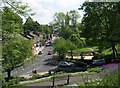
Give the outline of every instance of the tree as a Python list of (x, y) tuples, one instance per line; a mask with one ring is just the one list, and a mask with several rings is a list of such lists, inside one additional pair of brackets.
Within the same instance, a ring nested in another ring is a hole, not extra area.
[(10, 43), (3, 44), (2, 49), (3, 47), (2, 54), (2, 59), (3, 57), (2, 65), (4, 69), (7, 73), (9, 79), (11, 76), (11, 71), (14, 70), (14, 69), (19, 67), (23, 65), (26, 59), (27, 58), (28, 58), (32, 55), (32, 51), (31, 46), (32, 46), (29, 40), (26, 40), (20, 37), (16, 36), (17, 37), (13, 37), (15, 38), (11, 40), (13, 41), (8, 42)]
[(31, 30), (29, 31), (34, 31), (34, 26), (36, 30), (36, 27), (33, 25), (35, 24), (32, 18), (30, 17), (28, 17), (24, 25), (24, 31)]
[(32, 12), (32, 11), (27, 4), (28, 3), (24, 4), (18, 0), (2, 0), (2, 4), (6, 7), (8, 7), (12, 9), (12, 11), (20, 15), (21, 16), (28, 17), (33, 15), (36, 14)]
[(69, 26), (63, 26), (59, 31), (59, 36), (63, 38), (68, 39), (71, 35), (75, 33)]
[(32, 46), (30, 41), (26, 40), (25, 39), (21, 37), (19, 33), (21, 32), (22, 28), (22, 18), (17, 14), (13, 12), (11, 8), (5, 7), (3, 9), (3, 17), (2, 15), (3, 20), (2, 31), (3, 33), (2, 38), (3, 36), (2, 49), (2, 65), (4, 69), (7, 73), (8, 74), (8, 78), (12, 77), (11, 76), (11, 71), (20, 66), (24, 64), (24, 61), (32, 55), (32, 51), (31, 46)]
[(73, 42), (78, 48), (81, 48), (85, 46), (85, 40), (80, 38), (79, 35), (75, 34), (72, 34), (69, 38), (69, 40)]
[(54, 51), (57, 52), (60, 58), (60, 59), (64, 59), (65, 58), (65, 54), (67, 51), (66, 40), (62, 38), (61, 38), (57, 40), (56, 39), (54, 47)]
[(115, 59), (118, 55), (117, 56), (117, 51), (115, 47), (116, 44), (120, 42), (119, 40), (120, 36), (119, 38), (120, 32), (119, 33), (120, 23), (120, 13), (119, 9), (120, 5), (120, 2), (108, 3), (101, 2), (89, 3), (85, 2), (82, 6), (82, 8), (80, 9), (84, 10), (85, 13), (82, 21), (83, 29), (84, 29), (83, 32), (84, 37), (86, 37), (88, 39), (94, 40), (92, 41), (97, 43), (96, 44), (104, 48), (107, 47), (111, 47), (113, 52), (113, 56)]
[(66, 46), (68, 51), (71, 56), (71, 59), (73, 59), (73, 50), (77, 49), (76, 45), (69, 40), (66, 41)]
[(62, 12), (58, 12), (60, 13), (55, 13), (54, 17), (54, 21), (51, 23), (54, 25), (54, 29), (59, 29), (63, 26), (65, 25), (65, 14)]
[(70, 10), (72, 11), (68, 12), (68, 16), (69, 16), (71, 22), (71, 26), (75, 28), (77, 23), (78, 18), (80, 17), (79, 13), (75, 10)]

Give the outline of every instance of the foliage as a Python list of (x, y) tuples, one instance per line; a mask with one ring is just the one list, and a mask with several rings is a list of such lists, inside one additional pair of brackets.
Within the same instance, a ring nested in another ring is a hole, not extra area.
[(79, 54), (80, 53), (88, 53), (92, 52), (90, 49), (86, 48), (80, 48), (82, 49), (78, 49), (74, 50), (74, 52)]
[(37, 79), (50, 76), (52, 74), (46, 74), (42, 75), (38, 74), (33, 74), (32, 77), (33, 79)]
[(68, 39), (71, 35), (75, 33), (72, 29), (73, 28), (71, 28), (68, 26), (62, 26), (60, 30), (59, 31), (59, 36), (63, 38)]
[(62, 12), (57, 12), (59, 13), (55, 13), (53, 18), (54, 18), (53, 22), (51, 24), (53, 25), (53, 29), (59, 29), (63, 26), (65, 25), (65, 14)]
[(90, 3), (85, 2), (82, 6), (81, 9), (84, 10), (85, 13), (82, 21), (82, 27), (83, 25), (82, 33), (83, 37), (86, 37), (88, 41), (90, 39), (94, 44), (94, 42), (99, 46), (99, 50), (101, 51), (105, 48), (112, 47), (113, 55), (114, 57), (118, 57), (116, 48), (115, 47), (115, 46), (119, 41), (120, 43), (119, 39), (120, 31), (119, 33), (120, 24), (119, 17), (120, 19), (119, 9), (120, 5), (119, 1), (118, 3), (113, 2), (109, 3), (100, 2)]
[(73, 59), (73, 50), (77, 49), (76, 45), (69, 40), (66, 41), (66, 46), (69, 54), (71, 55), (71, 59)]
[(11, 71), (16, 68), (22, 65), (23, 65), (24, 62), (26, 58), (28, 58), (32, 55), (31, 44), (30, 42), (21, 38), (17, 37), (15, 39), (14, 37), (14, 41), (13, 39), (9, 44), (5, 44), (3, 45), (3, 49), (2, 53), (3, 63), (2, 62), (3, 66), (3, 67), (5, 70), (5, 71), (9, 72), (7, 71)]
[(111, 87), (109, 88), (113, 87), (111, 88), (115, 87), (113, 88), (118, 88), (120, 84), (119, 81), (119, 76), (120, 76), (119, 72), (120, 70), (117, 70), (113, 73), (107, 74), (103, 77), (100, 79), (93, 80), (89, 79), (91, 80), (87, 79), (86, 78), (86, 82), (85, 79), (83, 84), (78, 84), (81, 86), (83, 86), (91, 88), (92, 87), (93, 88), (97, 88), (102, 87), (106, 88)]
[(57, 40), (56, 39), (54, 47), (54, 51), (57, 52), (61, 59), (64, 59), (65, 55), (66, 51), (67, 53), (66, 40), (62, 38), (61, 38)]
[(17, 0), (9, 0), (5, 1), (7, 0), (2, 0), (3, 7), (4, 6), (6, 6), (10, 8), (16, 13), (22, 16), (27, 17), (30, 15), (31, 15), (31, 16), (35, 14), (35, 13), (32, 12), (32, 11), (27, 4), (23, 4), (21, 1)]
[(66, 40), (62, 38), (59, 39), (55, 41), (54, 50), (56, 52), (59, 54), (60, 58), (64, 59), (66, 53), (68, 53), (72, 56), (70, 57), (73, 58), (73, 50), (75, 50), (77, 48), (75, 44), (73, 44), (70, 40)]
[(103, 68), (95, 67), (97, 68), (88, 68), (87, 71), (90, 72), (97, 72), (97, 73), (101, 71)]
[(76, 34), (72, 34), (69, 38), (69, 40), (70, 40), (79, 48), (85, 47), (84, 46), (85, 41), (82, 39)]
[(3, 61), (2, 63), (4, 70), (8, 73), (8, 77), (12, 76), (10, 74), (12, 70), (22, 65), (23, 65), (24, 62), (26, 58), (28, 58), (32, 55), (31, 42), (21, 37), (19, 33), (21, 32), (22, 28), (22, 18), (17, 14), (13, 12), (11, 8), (5, 7), (4, 6), (3, 19), (3, 34), (2, 38), (3, 37), (2, 56)]
[(77, 21), (80, 16), (78, 12), (75, 10), (70, 10), (70, 12), (68, 12), (68, 16), (69, 16), (71, 22), (71, 26), (74, 27), (76, 27)]

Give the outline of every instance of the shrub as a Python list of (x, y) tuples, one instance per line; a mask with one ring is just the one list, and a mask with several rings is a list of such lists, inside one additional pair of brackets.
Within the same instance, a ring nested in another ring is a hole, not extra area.
[(24, 77), (13, 77), (13, 79), (17, 79), (19, 81), (24, 81), (28, 80)]
[(33, 79), (37, 79), (42, 78), (42, 75), (38, 74), (33, 74), (32, 77)]
[[(90, 87), (95, 88), (102, 88), (100, 87), (107, 88), (119, 88), (120, 82), (119, 81), (120, 73), (120, 69), (118, 69), (118, 70), (112, 73), (111, 73), (104, 75), (104, 77), (100, 79), (92, 80), (87, 79), (84, 81), (85, 82), (81, 84), (81, 83), (77, 85), (81, 86), (85, 86), (85, 88), (87, 87), (88, 88), (92, 88)], [(88, 78), (87, 76), (86, 78)]]
[(99, 72), (104, 68), (95, 67), (97, 68), (88, 68), (87, 71), (90, 72)]
[(33, 74), (32, 79), (37, 79), (50, 76), (52, 74), (46, 74), (42, 75), (38, 74)]

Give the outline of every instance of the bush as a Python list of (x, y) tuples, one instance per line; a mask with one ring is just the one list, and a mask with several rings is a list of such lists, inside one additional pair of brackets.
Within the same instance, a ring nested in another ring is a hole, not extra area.
[(43, 77), (47, 77), (52, 75), (51, 74), (44, 74)]
[(13, 79), (17, 79), (19, 81), (24, 81), (28, 80), (24, 77), (13, 77)]
[(92, 80), (86, 79), (82, 85), (81, 83), (77, 85), (81, 86), (85, 86), (85, 88), (87, 87), (88, 88), (102, 88), (100, 87), (107, 88), (119, 88), (120, 82), (119, 81), (120, 73), (120, 69), (117, 70), (117, 71), (113, 73), (107, 74), (101, 79)]
[(33, 74), (32, 77), (34, 79), (38, 79), (44, 77), (42, 75), (38, 74)]
[(32, 79), (37, 79), (50, 76), (52, 74), (46, 74), (42, 75), (38, 74), (33, 74)]
[(103, 68), (95, 67), (97, 68), (88, 68), (87, 71), (90, 72), (97, 72), (97, 73), (101, 71)]

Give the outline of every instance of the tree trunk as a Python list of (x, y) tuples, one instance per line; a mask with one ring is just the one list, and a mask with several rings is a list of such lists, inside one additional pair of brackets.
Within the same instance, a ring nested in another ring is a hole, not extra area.
[(70, 52), (71, 58), (72, 60), (73, 58), (73, 52), (72, 51)]
[(115, 42), (113, 41), (111, 41), (111, 45), (113, 53), (114, 60), (116, 57), (118, 57), (117, 50), (115, 47)]
[(8, 78), (11, 78), (11, 71), (9, 69), (7, 72)]

